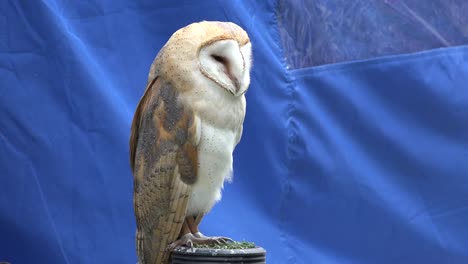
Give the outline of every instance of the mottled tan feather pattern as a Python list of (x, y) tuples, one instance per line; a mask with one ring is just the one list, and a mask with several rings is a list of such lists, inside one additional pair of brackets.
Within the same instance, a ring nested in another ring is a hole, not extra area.
[(177, 239), (184, 219), (189, 195), (190, 186), (183, 182), (193, 183), (196, 179), (197, 154), (191, 139), (195, 136), (188, 134), (196, 131), (193, 112), (177, 101), (177, 91), (168, 83), (161, 78), (150, 83), (137, 109), (132, 127), (132, 133), (130, 145), (132, 168), (134, 172), (134, 204), (137, 221), (137, 251), (145, 263), (165, 263), (170, 256), (165, 250), (168, 244)]
[(135, 163), (136, 145), (138, 141), (138, 135), (140, 124), (141, 114), (145, 112), (147, 110), (146, 105), (148, 101), (148, 98), (151, 98), (151, 96), (146, 96), (147, 92), (151, 90), (149, 89), (154, 83), (157, 79), (157, 77), (154, 77), (147, 85), (146, 90), (145, 88), (144, 94), (138, 104), (132, 122), (130, 139), (129, 143), (130, 161), (130, 165), (133, 172), (135, 165)]

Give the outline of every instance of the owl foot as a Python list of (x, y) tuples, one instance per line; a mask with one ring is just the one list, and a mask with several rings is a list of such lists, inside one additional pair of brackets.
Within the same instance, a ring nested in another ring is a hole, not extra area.
[(209, 237), (205, 236), (199, 232), (195, 234), (195, 235), (191, 233), (188, 233), (184, 235), (179, 239), (175, 241), (168, 246), (168, 250), (170, 251), (178, 247), (185, 247), (192, 248), (197, 245), (209, 245), (207, 246), (222, 245), (234, 242), (233, 241), (232, 239), (225, 237)]
[(195, 237), (208, 241), (212, 242), (212, 244), (208, 243), (210, 245), (216, 245), (214, 244), (221, 245), (235, 242), (231, 238), (225, 237), (209, 237), (204, 235), (200, 232), (196, 232), (194, 235)]
[(167, 249), (170, 251), (178, 247), (186, 247), (193, 248), (194, 243), (192, 239), (196, 238), (193, 234), (189, 233), (188, 233), (184, 235), (177, 240), (170, 244)]

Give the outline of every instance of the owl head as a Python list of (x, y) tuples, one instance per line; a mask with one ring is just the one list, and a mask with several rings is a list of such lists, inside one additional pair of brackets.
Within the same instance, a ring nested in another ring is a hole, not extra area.
[(252, 57), (251, 44), (248, 35), (242, 28), (235, 24), (230, 22), (206, 21), (194, 23), (180, 29), (173, 34), (161, 50), (156, 58), (150, 71), (150, 75), (149, 80), (155, 76), (166, 77), (171, 81), (175, 82), (177, 89), (192, 89), (195, 87), (188, 87), (196, 84), (214, 87), (223, 89), (232, 96), (238, 97), (243, 95), (248, 89), (250, 82), (250, 71), (252, 64)]

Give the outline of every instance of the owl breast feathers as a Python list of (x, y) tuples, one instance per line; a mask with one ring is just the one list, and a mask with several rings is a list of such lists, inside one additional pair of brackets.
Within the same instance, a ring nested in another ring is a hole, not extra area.
[(130, 139), (130, 162), (134, 177), (134, 208), (137, 225), (137, 253), (140, 264), (168, 263), (169, 255), (168, 246), (207, 241), (198, 230), (199, 221), (221, 197), (221, 191), (224, 181), (228, 179), (232, 172), (233, 152), (241, 137), (246, 108), (245, 94), (250, 84), (250, 70), (252, 63), (250, 41), (246, 32), (234, 23), (205, 21), (186, 26), (174, 33), (158, 54), (150, 69), (147, 86), (134, 114)]

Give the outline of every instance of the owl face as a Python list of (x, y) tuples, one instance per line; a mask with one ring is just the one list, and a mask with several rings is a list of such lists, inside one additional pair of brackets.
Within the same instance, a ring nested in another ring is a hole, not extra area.
[(250, 82), (250, 72), (252, 61), (251, 42), (241, 45), (237, 41), (230, 39), (224, 39), (222, 40), (218, 40), (208, 44), (201, 48), (198, 55), (198, 60), (201, 73), (211, 81), (215, 83), (220, 87), (226, 90), (233, 95), (238, 97), (244, 94), (248, 89)]

